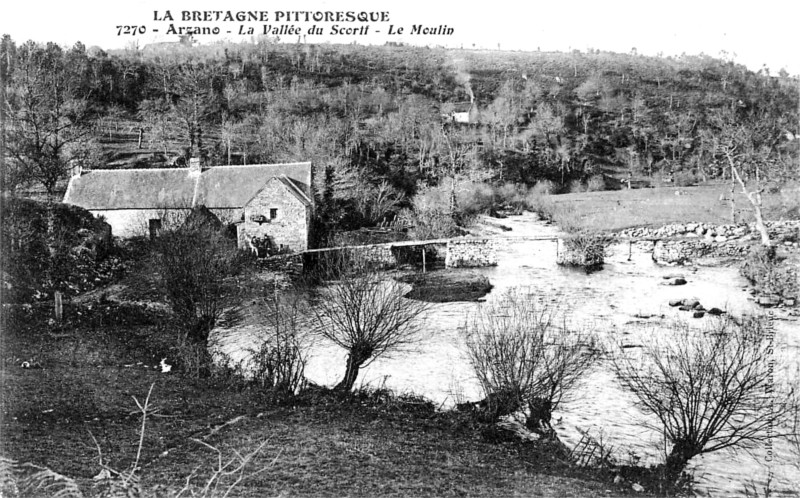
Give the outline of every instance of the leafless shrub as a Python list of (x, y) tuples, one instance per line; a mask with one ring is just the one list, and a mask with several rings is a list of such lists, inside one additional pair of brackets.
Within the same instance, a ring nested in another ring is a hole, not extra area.
[(55, 472), (48, 468), (28, 463), (20, 463), (4, 457), (0, 457), (0, 497), (15, 498), (25, 496), (45, 496), (55, 498), (83, 498), (84, 494), (75, 480), (71, 478)]
[(377, 272), (362, 260), (350, 260), (348, 268), (325, 269), (326, 274), (339, 274), (338, 280), (326, 285), (313, 306), (319, 335), (348, 351), (345, 376), (335, 389), (346, 391), (352, 390), (360, 369), (368, 365), (377, 358), (402, 349), (416, 342), (422, 323), (421, 318), (427, 307), (426, 303), (405, 298), (404, 285)]
[(90, 433), (98, 452), (98, 458), (101, 469), (100, 477), (98, 485), (104, 488), (99, 494), (103, 494), (109, 496), (117, 496), (133, 494), (137, 496), (141, 495), (139, 468), (139, 463), (144, 443), (147, 418), (155, 411), (150, 409), (150, 401), (155, 382), (150, 387), (146, 398), (141, 404), (136, 397), (132, 397), (141, 415), (142, 419), (139, 442), (137, 446), (137, 452), (133, 464), (125, 471), (118, 471), (103, 461), (103, 455), (102, 450), (94, 435)]
[(605, 468), (610, 468), (616, 465), (616, 461), (614, 454), (615, 448), (605, 438), (603, 431), (601, 429), (596, 435), (592, 435), (588, 430), (582, 430), (578, 429), (582, 437), (570, 452), (570, 460), (580, 467)]
[(497, 302), (483, 305), (467, 322), (465, 329), (467, 349), (471, 363), (486, 397), (483, 410), (491, 420), (523, 409), (527, 428), (542, 434), (554, 435), (550, 424), (552, 412), (573, 391), (595, 362), (597, 349), (595, 339), (587, 334), (571, 330), (567, 327), (563, 315), (559, 315), (556, 310), (546, 305), (537, 304), (534, 297), (512, 288)]
[(568, 189), (569, 193), (582, 193), (587, 191), (587, 186), (578, 179), (575, 179), (569, 182)]
[(652, 428), (663, 433), (672, 447), (666, 459), (666, 475), (671, 478), (679, 476), (692, 457), (725, 449), (749, 449), (770, 438), (786, 437), (792, 433), (789, 418), (797, 406), (795, 389), (776, 384), (773, 374), (778, 368), (774, 355), (774, 333), (762, 319), (750, 317), (737, 324), (731, 319), (718, 320), (709, 330), (696, 331), (683, 324), (676, 324), (666, 338), (655, 337), (645, 345), (638, 357), (626, 356), (621, 348), (612, 357), (612, 364), (622, 385), (636, 396), (641, 409), (654, 415), (660, 423)]
[(365, 188), (364, 194), (356, 198), (356, 208), (361, 214), (364, 220), (370, 223), (375, 224), (385, 219), (387, 215), (395, 212), (405, 200), (405, 195), (392, 186), (388, 182), (384, 181), (378, 185)]
[(277, 290), (264, 299), (266, 322), (263, 327), (266, 337), (258, 349), (251, 351), (253, 355), (251, 362), (253, 369), (253, 378), (263, 387), (281, 394), (295, 394), (302, 386), (305, 380), (304, 375), (310, 339), (301, 321), (308, 311), (306, 304), (300, 292), (292, 290), (279, 293)]
[(184, 487), (176, 494), (176, 498), (182, 496), (203, 497), (230, 496), (244, 480), (252, 478), (274, 466), (280, 456), (280, 451), (269, 464), (253, 471), (247, 472), (248, 468), (259, 454), (269, 440), (266, 440), (249, 453), (243, 454), (238, 451), (233, 451), (233, 456), (227, 459), (223, 456), (223, 452), (218, 448), (198, 439), (192, 440), (214, 451), (217, 455), (216, 464), (211, 475), (203, 485), (194, 485), (192, 482), (201, 468), (196, 468), (186, 479)]
[(606, 189), (605, 179), (602, 174), (597, 174), (590, 177), (587, 181), (587, 186), (586, 188), (588, 192), (602, 191)]
[(209, 332), (225, 313), (228, 319), (233, 319), (237, 287), (229, 280), (243, 268), (247, 256), (235, 247), (234, 243), (223, 237), (218, 231), (202, 226), (184, 225), (176, 228), (162, 230), (154, 242), (158, 267), (167, 297), (183, 331), (182, 338), (186, 344), (201, 346), (200, 352), (204, 352)]
[(563, 251), (558, 253), (557, 263), (562, 265), (581, 266), (589, 270), (602, 267), (605, 258), (606, 248), (608, 241), (606, 237), (586, 232), (579, 232), (567, 236), (563, 238)]
[[(790, 444), (791, 450), (795, 456), (794, 464), (797, 469), (800, 470), (800, 401), (792, 407), (790, 415), (790, 434), (788, 439)], [(800, 364), (796, 369), (794, 377), (795, 385), (795, 392), (800, 391)], [(800, 492), (800, 484), (798, 484), (798, 489)]]

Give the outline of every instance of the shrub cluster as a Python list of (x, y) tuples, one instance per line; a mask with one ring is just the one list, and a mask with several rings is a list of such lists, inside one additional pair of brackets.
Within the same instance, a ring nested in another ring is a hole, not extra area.
[(748, 254), (740, 270), (743, 276), (749, 280), (760, 293), (776, 295), (785, 298), (800, 298), (800, 281), (797, 267), (780, 260), (776, 257), (776, 248), (772, 246), (756, 245)]
[(54, 291), (72, 294), (88, 290), (108, 280), (115, 268), (103, 266), (111, 250), (110, 228), (105, 222), (80, 207), (56, 203), (49, 204), (32, 200), (12, 197), (3, 197), (3, 222), (0, 228), (0, 257), (2, 261), (4, 288), (4, 300), (30, 302), (38, 296), (51, 296)]

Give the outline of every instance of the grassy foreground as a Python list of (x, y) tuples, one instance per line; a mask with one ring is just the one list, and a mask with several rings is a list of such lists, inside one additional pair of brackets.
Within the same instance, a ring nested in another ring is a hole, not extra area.
[[(163, 315), (96, 302), (92, 307), (66, 307), (66, 325), (56, 330), (46, 324), (50, 309), (39, 306), (4, 308), (3, 360), (0, 369), (3, 390), (0, 455), (21, 462), (30, 462), (75, 479), (87, 497), (100, 494), (103, 482), (91, 479), (101, 472), (100, 461), (119, 472), (131, 467), (137, 455), (142, 418), (134, 397), (142, 404), (153, 384), (138, 473), (145, 496), (175, 496), (186, 486), (183, 496), (201, 494), (221, 462), (239, 464), (237, 455), (253, 454), (241, 475), (258, 473), (236, 485), (230, 496), (600, 496), (630, 492), (630, 486), (615, 486), (607, 472), (584, 470), (559, 459), (545, 443), (523, 443), (480, 424), (461, 412), (440, 412), (425, 400), (378, 391), (340, 397), (317, 387), (296, 398), (278, 401), (256, 387), (224, 376), (198, 381), (154, 368), (168, 349), (169, 329)], [(240, 475), (223, 476), (215, 496), (220, 496)], [(26, 360), (31, 368), (20, 367)]]

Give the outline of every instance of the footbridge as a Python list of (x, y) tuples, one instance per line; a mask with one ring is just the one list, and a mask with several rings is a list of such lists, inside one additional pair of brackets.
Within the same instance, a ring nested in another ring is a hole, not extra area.
[(305, 268), (328, 255), (345, 252), (355, 253), (380, 266), (389, 267), (401, 264), (421, 264), (424, 272), (430, 264), (444, 262), (446, 268), (493, 266), (497, 264), (497, 248), (507, 244), (525, 241), (558, 241), (558, 236), (514, 236), (504, 237), (493, 236), (491, 237), (465, 237), (391, 242), (375, 244), (312, 249), (301, 252)]

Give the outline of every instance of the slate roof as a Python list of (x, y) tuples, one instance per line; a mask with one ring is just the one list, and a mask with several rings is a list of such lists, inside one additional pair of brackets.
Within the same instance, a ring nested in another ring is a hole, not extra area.
[(296, 197), (306, 206), (312, 206), (312, 202), (310, 198), (305, 192), (302, 185), (298, 185), (299, 182), (284, 176), (274, 178), (284, 184), (292, 193)]
[(168, 169), (95, 170), (86, 172), (79, 177), (72, 177), (63, 202), (97, 210), (180, 208), (204, 205), (210, 209), (221, 208), (241, 208), (251, 200), (271, 178), (277, 177), (282, 179), (304, 203), (310, 203), (311, 162), (281, 164), (237, 166), (220, 166), (204, 169), (201, 174), (191, 173), (187, 168)]

